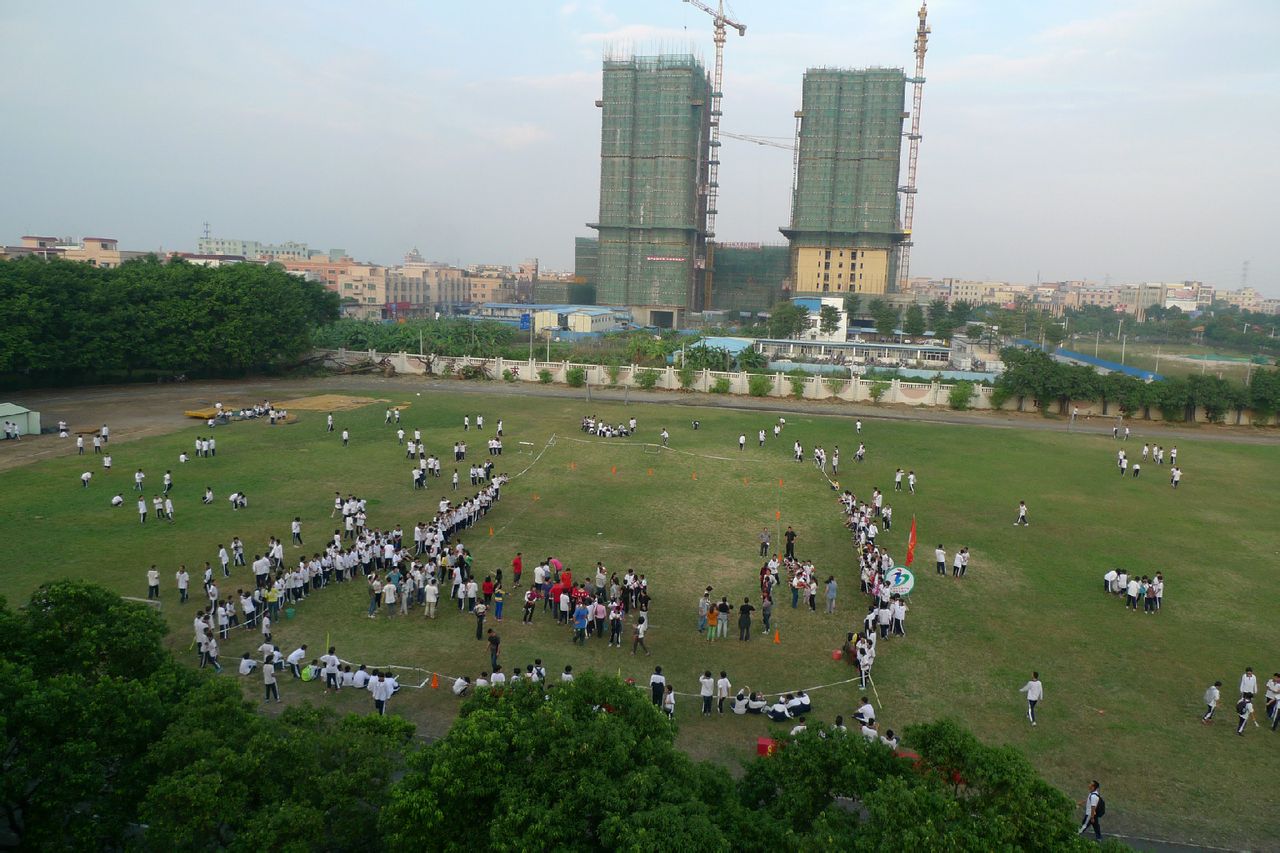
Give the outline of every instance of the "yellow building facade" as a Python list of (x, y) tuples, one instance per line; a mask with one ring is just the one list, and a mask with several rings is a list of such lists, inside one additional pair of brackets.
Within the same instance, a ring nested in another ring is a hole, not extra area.
[(800, 246), (793, 248), (794, 290), (796, 295), (856, 293), (861, 294), (885, 294), (889, 289), (890, 249), (851, 247), (812, 247)]

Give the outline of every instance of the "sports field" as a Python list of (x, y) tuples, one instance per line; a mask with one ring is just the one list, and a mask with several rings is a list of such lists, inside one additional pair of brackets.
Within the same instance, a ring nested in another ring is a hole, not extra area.
[[(446, 476), (416, 494), (382, 403), (334, 415), (352, 434), (349, 448), (324, 429), (325, 413), (298, 411), (298, 422), (270, 428), (263, 420), (217, 428), (218, 457), (178, 464), (178, 454), (208, 430), (198, 422), (173, 435), (111, 444), (115, 470), (106, 477), (94, 456), (54, 458), (0, 474), (7, 506), (0, 516), (0, 593), (17, 603), (46, 578), (89, 578), (131, 596), (146, 596), (145, 571), (157, 563), (173, 651), (193, 661), (191, 626), (203, 563), (238, 534), (251, 558), (272, 534), (288, 542), (290, 520), (300, 515), (309, 552), (330, 535), (333, 491), (368, 496), (371, 526), (385, 528), (427, 519), (447, 487), (453, 441), (468, 439), (468, 458), (486, 459), (483, 433), (462, 433), (463, 414), (505, 420), (506, 448), (496, 470), (517, 474), (490, 515), (464, 538), (481, 578), (522, 551), (527, 574), (540, 556), (555, 555), (585, 578), (598, 559), (620, 575), (628, 566), (648, 576), (652, 600), (648, 658), (593, 640), (581, 649), (539, 609), (533, 627), (521, 626), (517, 593), (498, 627), (506, 669), (542, 658), (548, 670), (593, 668), (644, 681), (657, 663), (682, 693), (696, 693), (698, 673), (726, 669), (734, 684), (772, 692), (843, 682), (852, 673), (830, 655), (865, 611), (835, 495), (811, 463), (792, 463), (791, 444), (841, 446), (841, 485), (865, 499), (879, 485), (895, 509), (894, 528), (879, 540), (901, 562), (912, 515), (918, 517), (917, 583), (907, 621), (908, 637), (883, 643), (874, 673), (882, 723), (891, 728), (942, 716), (959, 718), (987, 741), (1016, 744), (1051, 781), (1079, 799), (1089, 778), (1103, 780), (1110, 824), (1118, 831), (1203, 843), (1268, 846), (1280, 835), (1274, 792), (1280, 736), (1260, 727), (1236, 738), (1231, 719), (1239, 675), (1250, 664), (1263, 682), (1280, 664), (1274, 638), (1280, 599), (1280, 533), (1271, 496), (1280, 468), (1275, 446), (1179, 442), (1182, 487), (1170, 489), (1165, 468), (1146, 466), (1141, 480), (1116, 476), (1114, 441), (1098, 436), (864, 419), (867, 462), (856, 466), (854, 420), (788, 413), (782, 437), (756, 448), (755, 431), (772, 426), (777, 414), (680, 407), (398, 390), (385, 396), (407, 405), (402, 425), (423, 430), (428, 450), (444, 458)], [(474, 676), (490, 667), (484, 644), (474, 640), (475, 619), (442, 605), (440, 619), (367, 617), (365, 585), (350, 583), (321, 590), (276, 626), (276, 642), (287, 651), (304, 642), (318, 655), (327, 638), (347, 660)], [(773, 612), (781, 643), (757, 632), (749, 643), (696, 636), (696, 600), (707, 584), (736, 602), (758, 590), (758, 533), (796, 528), (797, 553), (840, 581), (837, 615), (792, 610), (784, 597)], [(762, 718), (699, 717), (694, 696), (679, 698), (680, 743), (693, 755), (731, 762), (754, 753), (755, 739), (768, 731)], [(1133, 614), (1101, 590), (1102, 574), (1114, 564), (1167, 579), (1163, 613)], [(390, 703), (430, 734), (443, 734), (458, 704), (443, 682), (440, 690), (405, 688)], [(139, 526), (130, 489), (138, 467), (146, 470), (149, 498), (168, 468), (175, 474), (176, 523)], [(810, 691), (817, 721), (851, 713), (861, 692), (855, 682)], [(578, 428), (582, 415), (639, 419), (640, 439), (588, 439)], [(355, 711), (372, 707), (366, 696), (323, 696), (318, 688), (285, 679), (280, 687), (286, 703), (308, 699)], [(973, 551), (968, 578), (960, 581), (934, 575), (933, 547)], [(1047, 690), (1037, 729), (1029, 728), (1018, 689), (1038, 669)], [(1200, 695), (1215, 678), (1224, 681), (1222, 718), (1213, 727), (1200, 726)], [(224, 678), (258, 639), (243, 633), (223, 645)], [(901, 465), (921, 478), (915, 498), (892, 493), (892, 471)], [(194, 602), (179, 607), (172, 574), (181, 561), (192, 573)], [(237, 489), (249, 494), (249, 509), (233, 513), (225, 497)], [(671, 432), (671, 450), (645, 449), (664, 426)], [(1013, 526), (1018, 499), (1030, 505), (1031, 526)], [(253, 583), (242, 567), (222, 592)], [(206, 484), (218, 495), (212, 507), (199, 502)], [(127, 499), (120, 510), (107, 503), (117, 490)], [(83, 470), (96, 472), (88, 490), (79, 485)], [(1143, 435), (1133, 435), (1127, 450), (1137, 456)]]

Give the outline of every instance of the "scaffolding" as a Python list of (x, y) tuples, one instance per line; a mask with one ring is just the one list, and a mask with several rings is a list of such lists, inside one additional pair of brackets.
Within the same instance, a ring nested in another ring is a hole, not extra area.
[(717, 310), (755, 313), (768, 311), (784, 297), (784, 288), (789, 272), (789, 248), (786, 244), (766, 245), (741, 245), (716, 243), (712, 247), (714, 282), (711, 307)]
[(574, 278), (577, 283), (590, 285), (594, 287), (598, 281), (599, 253), (599, 241), (595, 238), (577, 237), (575, 241), (575, 255)]
[(601, 304), (668, 306), (699, 309), (706, 234), (707, 163), (714, 156), (709, 143), (711, 86), (700, 62), (693, 55), (664, 55), (604, 61), (603, 78), (600, 202), (598, 222), (590, 224), (599, 231), (597, 295)]
[(901, 69), (808, 69), (803, 81), (803, 104), (799, 122), (790, 232), (829, 235), (899, 235), (898, 180), (906, 79)]

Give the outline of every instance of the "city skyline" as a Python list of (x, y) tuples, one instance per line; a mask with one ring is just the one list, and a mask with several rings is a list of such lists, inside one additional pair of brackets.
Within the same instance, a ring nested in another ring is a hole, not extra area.
[[(0, 9), (11, 119), (5, 145), (11, 166), (0, 233), (111, 234), (130, 248), (192, 249), (207, 219), (215, 236), (339, 247), (362, 259), (391, 264), (416, 244), (428, 257), (449, 262), (541, 260), (545, 267), (572, 268), (574, 237), (590, 236), (599, 190), (601, 59), (604, 52), (693, 50), (710, 62), (711, 21), (691, 5), (671, 2), (492, 3), (480, 10), (389, 3), (375, 16), (337, 4), (262, 7), (234, 3), (199, 9), (120, 3), (107, 18), (76, 2), (60, 8), (57, 19), (35, 6)], [(1249, 261), (1248, 286), (1280, 295), (1280, 258), (1265, 231), (1280, 178), (1267, 142), (1280, 130), (1280, 68), (1263, 41), (1280, 14), (1273, 4), (1185, 0), (1018, 4), (932, 0), (912, 274), (995, 280), (1204, 281), (1227, 289), (1241, 286), (1244, 261)], [(749, 30), (726, 45), (724, 131), (790, 139), (804, 71), (811, 66), (911, 68), (916, 2), (805, 3), (788, 9), (742, 0), (733, 9)], [(720, 175), (719, 240), (778, 243), (790, 212), (791, 157), (787, 151), (726, 138)]]

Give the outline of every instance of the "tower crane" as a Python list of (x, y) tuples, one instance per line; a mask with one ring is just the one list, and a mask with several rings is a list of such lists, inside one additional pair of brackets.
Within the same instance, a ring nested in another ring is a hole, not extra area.
[(930, 29), (927, 23), (927, 0), (923, 0), (918, 13), (918, 23), (914, 51), (916, 59), (915, 76), (909, 80), (913, 85), (913, 104), (911, 112), (911, 129), (908, 135), (909, 151), (907, 183), (901, 190), (905, 196), (902, 223), (906, 238), (901, 245), (899, 259), (899, 292), (904, 291), (909, 280), (910, 251), (912, 244), (912, 232), (916, 187), (917, 164), (920, 139), (920, 116), (924, 79), (924, 63)]
[(714, 237), (718, 188), (719, 143), (723, 74), (723, 53), (728, 26), (734, 28), (741, 36), (745, 36), (746, 25), (731, 19), (725, 15), (723, 0), (719, 0), (718, 6), (714, 8), (699, 0), (683, 0), (689, 4), (712, 16), (714, 24), (715, 66), (711, 99), (710, 128), (710, 146), (712, 150), (708, 163), (707, 224), (707, 237)]
[(794, 151), (795, 145), (792, 143), (777, 141), (779, 139), (789, 139), (789, 137), (781, 137), (773, 138), (734, 133), (723, 131), (722, 135), (726, 137), (739, 140), (753, 143), (758, 145), (772, 147), (790, 151)]

